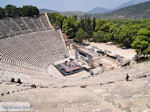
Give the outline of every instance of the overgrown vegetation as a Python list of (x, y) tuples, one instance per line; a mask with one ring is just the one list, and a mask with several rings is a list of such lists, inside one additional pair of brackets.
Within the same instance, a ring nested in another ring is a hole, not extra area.
[(0, 20), (1, 18), (10, 17), (14, 17), (27, 16), (32, 17), (36, 15), (39, 15), (39, 11), (37, 7), (31, 5), (27, 6), (23, 6), (21, 9), (21, 7), (17, 7), (13, 5), (8, 5), (4, 8), (1, 8), (0, 6)]
[(69, 38), (73, 38), (76, 42), (82, 42), (82, 40), (88, 40), (98, 42), (108, 42), (110, 41), (121, 46), (121, 47), (128, 48), (134, 48), (139, 55), (146, 54), (150, 54), (150, 19), (130, 20), (118, 20), (120, 19), (114, 20), (110, 20), (98, 19), (86, 17), (79, 19), (78, 20), (76, 16), (68, 17), (64, 16), (58, 13), (48, 13), (48, 15), (53, 25), (62, 29), (65, 34), (67, 34)]

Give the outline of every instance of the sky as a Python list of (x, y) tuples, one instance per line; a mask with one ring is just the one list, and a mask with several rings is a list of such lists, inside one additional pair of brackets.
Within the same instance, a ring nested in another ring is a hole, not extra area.
[(129, 1), (131, 0), (0, 0), (0, 7), (4, 7), (8, 4), (12, 4), (18, 6), (18, 7), (22, 7), (24, 5), (33, 5), (38, 7), (39, 8), (44, 8), (53, 10), (62, 11), (80, 11), (87, 12), (96, 7), (100, 7), (109, 9), (116, 8), (118, 6), (119, 6), (124, 3)]

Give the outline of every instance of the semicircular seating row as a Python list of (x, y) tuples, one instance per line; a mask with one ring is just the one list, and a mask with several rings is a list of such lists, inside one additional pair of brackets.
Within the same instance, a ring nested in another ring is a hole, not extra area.
[(32, 18), (28, 17), (12, 18), (8, 18), (0, 20), (0, 34), (3, 34), (3, 37), (0, 37), (0, 63), (4, 63), (10, 65), (11, 67), (13, 66), (22, 68), (20, 70), (23, 68), (28, 69), (35, 71), (45, 71), (49, 65), (58, 60), (63, 59), (67, 52), (65, 45), (65, 44), (62, 37), (61, 30), (56, 30), (58, 31), (53, 30), (48, 21), (48, 20), (45, 15), (41, 15), (40, 17)]
[(38, 17), (25, 17), (9, 18), (5, 18), (0, 20), (0, 38), (5, 38), (10, 37), (21, 34), (25, 34), (27, 33), (39, 31), (46, 30), (51, 30), (52, 28), (49, 23), (46, 16), (43, 14)]

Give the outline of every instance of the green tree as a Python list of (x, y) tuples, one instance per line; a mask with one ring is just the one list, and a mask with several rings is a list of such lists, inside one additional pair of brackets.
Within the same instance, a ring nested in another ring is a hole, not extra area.
[(92, 20), (88, 17), (89, 18), (85, 18), (84, 24), (85, 28), (85, 32), (88, 34), (88, 38), (92, 38), (93, 33), (93, 29), (91, 21)]
[(54, 27), (60, 27), (58, 28), (62, 29), (63, 22), (66, 17), (67, 16), (64, 16), (58, 13), (48, 13), (48, 16), (50, 20)]
[(129, 40), (130, 42), (129, 36), (128, 32), (129, 34), (129, 29), (127, 25), (123, 25), (120, 27), (120, 31), (118, 37), (119, 35), (119, 45), (122, 47), (130, 47)]
[(145, 28), (143, 28), (139, 30), (137, 34), (139, 35), (137, 37), (136, 35), (134, 42), (133, 41), (132, 46), (135, 50), (136, 48), (136, 52), (141, 55), (142, 54), (149, 54), (150, 52), (150, 40), (149, 35), (150, 37), (150, 31)]
[(8, 5), (5, 7), (6, 15), (6, 16), (11, 17), (17, 17), (18, 15), (17, 11), (17, 7), (13, 5)]
[(80, 24), (81, 30), (82, 28), (85, 32), (85, 22), (84, 18), (81, 18), (81, 26)]
[(22, 15), (22, 8), (18, 7), (20, 8), (17, 8), (17, 14), (20, 18)]
[(77, 31), (76, 27), (75, 26), (76, 17), (74, 15), (73, 17), (69, 17), (64, 19), (62, 27), (62, 29), (65, 33), (65, 34), (69, 36), (69, 38), (74, 38)]
[(110, 27), (111, 24), (107, 22), (108, 23), (103, 24), (100, 28), (100, 30), (101, 30), (108, 33), (110, 30), (109, 31)]
[(93, 28), (93, 32), (95, 32), (96, 22), (96, 18), (94, 16), (92, 24)]
[(5, 10), (4, 9), (0, 7), (0, 19), (5, 17), (6, 15), (5, 14)]
[(74, 25), (76, 29), (77, 32), (79, 29), (83, 29), (81, 27), (81, 20), (76, 20), (74, 24)]
[(106, 20), (97, 19), (99, 20), (96, 21), (96, 25), (95, 29), (96, 33), (99, 29), (100, 31), (101, 26), (106, 23)]
[(137, 34), (138, 35), (142, 35), (150, 37), (150, 30), (147, 29), (147, 28), (143, 28), (139, 30)]
[(142, 54), (149, 54), (150, 52), (150, 48), (149, 50), (150, 46), (150, 45), (148, 41), (146, 41), (147, 39), (147, 37), (143, 36), (137, 36), (133, 43), (132, 42), (132, 46), (135, 50), (136, 48), (136, 52), (141, 55)]
[(75, 42), (81, 43), (82, 41), (82, 40), (86, 39), (88, 35), (84, 30), (80, 28), (79, 31), (76, 32), (75, 39), (74, 37)]
[(28, 6), (23, 6), (22, 9), (22, 15), (25, 16), (33, 17), (35, 15), (39, 15), (39, 11), (37, 7), (30, 5)]
[(64, 18), (66, 18), (66, 17), (60, 14), (57, 14), (56, 19), (55, 25), (56, 23), (57, 27), (58, 25), (61, 30), (62, 28)]
[(94, 32), (93, 35), (93, 41), (98, 42), (104, 42), (104, 34), (105, 36), (104, 32), (100, 31), (96, 31), (98, 32)]

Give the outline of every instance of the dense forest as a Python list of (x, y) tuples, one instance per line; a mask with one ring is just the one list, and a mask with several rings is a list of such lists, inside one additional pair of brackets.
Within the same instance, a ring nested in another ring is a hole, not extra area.
[(78, 19), (77, 20), (77, 16), (67, 17), (62, 15), (58, 13), (48, 13), (49, 18), (52, 23), (54, 27), (58, 27), (62, 29), (62, 30), (69, 38), (73, 39), (77, 42), (82, 42), (82, 40), (87, 40), (97, 42), (113, 42), (113, 43), (125, 48), (134, 48), (139, 55), (146, 54), (150, 54), (150, 19), (141, 19), (135, 20), (137, 19), (127, 20), (121, 20), (117, 19), (113, 20), (95, 19), (96, 18), (85, 17)]
[(26, 16), (33, 17), (35, 15), (39, 15), (39, 11), (37, 7), (30, 5), (25, 6), (21, 7), (17, 7), (13, 5), (8, 5), (4, 8), (0, 7), (0, 20), (1, 18), (10, 17), (15, 17)]

